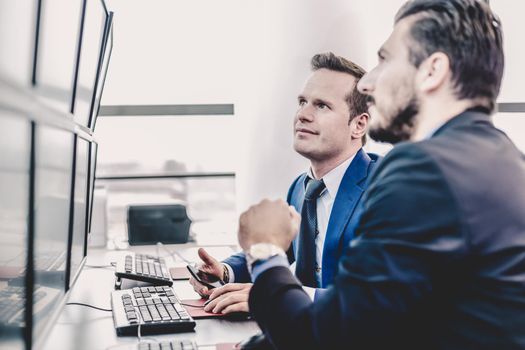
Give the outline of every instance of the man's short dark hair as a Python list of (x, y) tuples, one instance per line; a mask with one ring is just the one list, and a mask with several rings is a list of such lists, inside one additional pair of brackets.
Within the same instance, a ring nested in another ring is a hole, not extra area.
[(485, 107), (494, 110), (496, 99), (499, 93), (504, 65), (504, 60), (501, 25), (499, 21), (485, 1), (475, 0), (413, 0), (404, 4), (398, 12), (395, 18), (395, 23), (409, 16), (415, 16), (415, 20), (410, 30), (411, 37), (409, 53), (410, 61), (417, 67), (434, 52), (443, 52), (449, 57), (452, 74), (452, 80), (456, 89), (456, 96), (460, 99), (478, 99), (486, 103)]
[[(358, 65), (340, 56), (338, 56), (331, 52), (323, 53), (314, 55), (311, 60), (311, 69), (314, 71), (321, 69), (326, 69), (346, 73), (356, 78), (356, 82), (350, 93), (345, 98), (348, 105), (349, 106), (350, 116), (349, 122), (356, 117), (364, 113), (368, 113), (367, 102), (367, 97), (359, 92), (357, 88), (357, 82), (367, 73), (364, 69)], [(362, 138), (362, 144), (366, 144), (366, 133)]]

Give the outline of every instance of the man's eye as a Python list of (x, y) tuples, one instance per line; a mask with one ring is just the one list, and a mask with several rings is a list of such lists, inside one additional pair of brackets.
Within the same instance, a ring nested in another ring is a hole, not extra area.
[(299, 106), (302, 106), (306, 104), (306, 101), (304, 100), (299, 100), (298, 102)]
[(320, 103), (318, 105), (319, 110), (320, 109), (327, 109), (328, 107), (326, 104)]

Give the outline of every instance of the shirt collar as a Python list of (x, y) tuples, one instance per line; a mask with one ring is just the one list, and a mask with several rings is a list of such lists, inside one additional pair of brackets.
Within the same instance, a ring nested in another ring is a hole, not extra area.
[[(335, 198), (339, 188), (340, 184), (345, 173), (355, 156), (355, 154), (349, 158), (335, 168), (328, 172), (322, 179), (327, 189), (322, 192), (328, 192), (331, 198)], [(310, 167), (307, 172), (307, 178), (314, 179), (313, 173)], [(304, 181), (305, 189), (306, 187), (307, 181)]]

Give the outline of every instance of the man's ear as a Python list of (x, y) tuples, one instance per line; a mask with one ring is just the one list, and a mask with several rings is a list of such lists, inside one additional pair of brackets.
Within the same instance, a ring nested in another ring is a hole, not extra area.
[(431, 93), (440, 89), (443, 85), (447, 84), (448, 80), (451, 75), (450, 65), (450, 61), (447, 55), (442, 52), (435, 52), (422, 62), (419, 67), (416, 76), (416, 86), (419, 91), (425, 93)]
[(368, 128), (369, 114), (367, 113), (363, 113), (353, 118), (350, 123), (351, 129), (351, 138), (354, 139), (361, 139), (367, 132)]

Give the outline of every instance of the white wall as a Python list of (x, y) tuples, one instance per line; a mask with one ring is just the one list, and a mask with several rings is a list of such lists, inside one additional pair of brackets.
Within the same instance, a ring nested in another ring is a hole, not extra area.
[[(235, 103), (235, 132), (233, 137), (238, 146), (229, 156), (238, 163), (237, 180), (238, 210), (242, 210), (264, 197), (284, 197), (290, 183), (296, 175), (306, 169), (308, 163), (292, 150), (292, 121), (296, 106), (296, 97), (309, 73), (309, 59), (313, 54), (329, 50), (349, 58), (369, 69), (375, 65), (377, 49), (391, 32), (394, 15), (404, 0), (331, 0), (222, 0), (181, 1), (169, 0), (108, 0), (109, 8), (115, 11), (115, 47), (102, 104)], [(504, 89), (505, 101), (525, 101), (521, 86), (523, 80), (513, 76), (524, 77), (523, 50), (519, 37), (524, 32), (520, 14), (525, 10), (523, 2), (512, 0), (492, 0), (493, 5), (503, 19), (508, 41), (507, 60), (508, 66)], [(371, 143), (366, 149), (382, 153), (388, 149)]]

